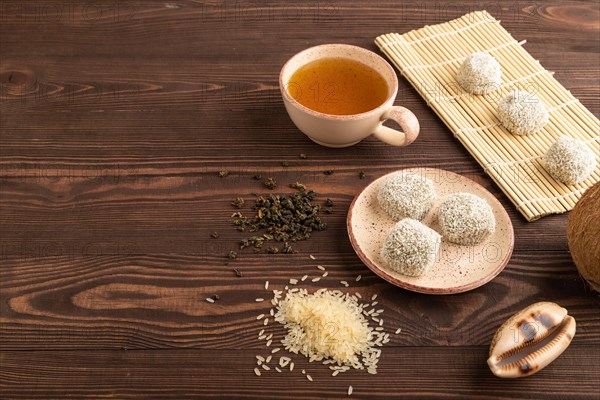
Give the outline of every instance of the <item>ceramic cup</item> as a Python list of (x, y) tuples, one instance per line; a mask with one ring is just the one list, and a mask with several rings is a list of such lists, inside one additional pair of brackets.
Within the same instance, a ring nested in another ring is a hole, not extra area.
[[(372, 135), (389, 144), (396, 146), (407, 146), (415, 140), (419, 132), (419, 124), (417, 119), (411, 111), (403, 107), (393, 105), (398, 89), (398, 81), (394, 70), (382, 57), (368, 50), (355, 46), (343, 44), (325, 44), (306, 49), (295, 55), (283, 66), (279, 78), (279, 83), (285, 106), (290, 117), (296, 126), (311, 139), (317, 143), (329, 147), (349, 147)], [(369, 111), (363, 113), (350, 115), (332, 115), (315, 111), (297, 102), (289, 92), (291, 77), (299, 68), (308, 63), (319, 59), (333, 57), (348, 58), (363, 63), (378, 72), (387, 82), (388, 95), (385, 101), (379, 106)], [(392, 120), (399, 124), (402, 131), (389, 128), (382, 125), (388, 119)]]

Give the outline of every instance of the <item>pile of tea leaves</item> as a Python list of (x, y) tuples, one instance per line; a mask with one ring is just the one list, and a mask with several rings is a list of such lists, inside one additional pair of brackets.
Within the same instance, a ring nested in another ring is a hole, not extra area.
[[(255, 215), (251, 217), (246, 216), (240, 211), (234, 212), (231, 216), (235, 228), (242, 232), (265, 232), (259, 235), (255, 235), (240, 241), (240, 248), (253, 247), (255, 252), (280, 253), (298, 253), (292, 247), (290, 243), (306, 240), (310, 237), (312, 232), (325, 230), (327, 226), (318, 215), (321, 207), (314, 202), (317, 195), (313, 190), (307, 190), (303, 184), (293, 183), (290, 187), (299, 191), (288, 195), (282, 194), (271, 194), (267, 196), (257, 196), (252, 208)], [(275, 246), (267, 247), (265, 242), (284, 242), (281, 248)]]

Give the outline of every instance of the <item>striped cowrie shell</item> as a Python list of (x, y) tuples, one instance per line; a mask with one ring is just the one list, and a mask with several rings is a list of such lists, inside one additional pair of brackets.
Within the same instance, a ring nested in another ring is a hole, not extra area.
[(491, 343), (489, 357), (487, 362), (493, 374), (502, 378), (516, 378), (531, 375), (544, 368), (558, 357), (569, 345), (576, 332), (576, 326), (575, 319), (567, 314), (567, 310), (552, 302), (540, 302), (531, 305), (509, 318), (497, 331)]

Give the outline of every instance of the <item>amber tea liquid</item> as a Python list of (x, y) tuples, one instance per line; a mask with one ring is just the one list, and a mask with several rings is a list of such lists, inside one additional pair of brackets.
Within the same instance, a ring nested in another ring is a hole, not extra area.
[(373, 69), (362, 63), (346, 58), (323, 58), (306, 64), (298, 69), (291, 77), (288, 84), (288, 90), (291, 96), (299, 103), (315, 111), (327, 114), (338, 115), (349, 115), (363, 113), (374, 109), (384, 103), (388, 96), (388, 86), (383, 77)]

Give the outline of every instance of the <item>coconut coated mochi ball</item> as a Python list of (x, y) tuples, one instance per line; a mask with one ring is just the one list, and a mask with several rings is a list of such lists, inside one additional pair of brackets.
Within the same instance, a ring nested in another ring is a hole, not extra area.
[(438, 233), (420, 222), (409, 218), (405, 218), (397, 223), (388, 233), (383, 245), (381, 252), (381, 256), (390, 269), (405, 275), (414, 277), (423, 275), (428, 271), (435, 262), (440, 247), (441, 237)]
[(416, 174), (406, 173), (401, 173), (389, 177), (385, 180), (377, 194), (377, 199), (380, 206), (393, 220), (397, 221), (403, 218), (411, 218), (416, 220), (420, 220), (425, 216), (432, 206), (435, 199), (435, 195), (433, 182), (429, 179)]
[(457, 75), (457, 80), (463, 89), (472, 94), (487, 94), (497, 89), (501, 84), (501, 70), (500, 65), (495, 58), (486, 53), (476, 52), (466, 58), (459, 69)]
[(486, 201), (475, 195), (468, 193), (456, 193), (449, 196), (440, 204), (438, 217), (442, 235), (448, 240), (453, 243), (464, 245), (474, 245), (480, 243), (489, 235), (494, 232), (496, 224), (495, 218), (492, 209)]
[(570, 137), (562, 136), (554, 142), (543, 156), (540, 162), (543, 166), (554, 179), (569, 185), (576, 184), (583, 181), (589, 177), (596, 167), (596, 157), (592, 150), (581, 141)]
[(540, 130), (549, 121), (549, 115), (542, 101), (534, 95), (524, 91), (515, 90), (504, 98), (500, 103), (498, 107), (498, 117), (504, 127), (512, 133), (518, 135), (527, 135), (532, 134)]

